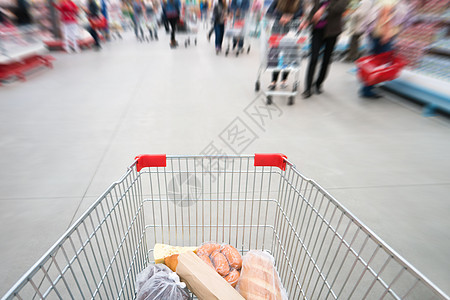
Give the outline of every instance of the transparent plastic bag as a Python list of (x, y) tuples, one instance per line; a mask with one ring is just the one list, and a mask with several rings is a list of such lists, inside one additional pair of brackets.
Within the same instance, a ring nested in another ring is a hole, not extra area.
[(275, 261), (272, 255), (265, 251), (255, 250), (250, 250), (243, 258), (241, 273), (236, 289), (247, 300), (257, 299), (278, 300), (287, 300), (288, 298), (286, 291), (283, 287), (277, 271), (276, 270), (274, 265)]
[(137, 300), (187, 300), (191, 299), (189, 291), (186, 287), (185, 283), (180, 282), (180, 280), (177, 274), (169, 270), (171, 273), (169, 274), (165, 272), (159, 272), (155, 274), (149, 279), (144, 283), (137, 295)]
[(162, 264), (158, 264), (154, 265), (150, 265), (136, 276), (136, 292), (138, 295), (143, 285), (154, 275), (160, 272), (163, 272), (167, 274), (173, 273), (172, 272), (166, 265)]
[(197, 255), (206, 263), (211, 267), (229, 283), (234, 287), (235, 287), (238, 281), (240, 275), (239, 271), (242, 265), (242, 258), (240, 254), (237, 249), (232, 246), (228, 244), (221, 244), (213, 242), (202, 243), (202, 246), (197, 249)]

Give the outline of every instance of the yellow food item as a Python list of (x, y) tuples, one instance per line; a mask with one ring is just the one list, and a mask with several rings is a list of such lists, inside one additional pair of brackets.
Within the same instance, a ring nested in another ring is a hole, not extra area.
[(153, 250), (154, 259), (155, 263), (164, 263), (164, 258), (167, 257), (171, 256), (175, 254), (179, 254), (187, 252), (192, 251), (196, 253), (197, 247), (186, 247), (174, 246), (163, 244), (155, 244), (154, 251)]

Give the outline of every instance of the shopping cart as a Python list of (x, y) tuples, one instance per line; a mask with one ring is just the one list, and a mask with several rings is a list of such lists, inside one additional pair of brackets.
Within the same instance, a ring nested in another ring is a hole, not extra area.
[(261, 75), (266, 71), (275, 72), (273, 71), (294, 73), (294, 81), (292, 91), (283, 91), (269, 90), (263, 92), (267, 97), (267, 104), (272, 104), (272, 96), (288, 96), (288, 104), (293, 105), (295, 96), (298, 94), (299, 78), (299, 74), (301, 62), (303, 56), (302, 45), (306, 42), (307, 38), (299, 32), (300, 21), (292, 21), (285, 25), (282, 25), (272, 20), (263, 19), (263, 28), (261, 36), (262, 49), (261, 54), (261, 61), (255, 85), (255, 91), (260, 91), (261, 79)]
[(181, 34), (186, 36), (184, 43), (184, 44), (186, 48), (191, 45), (191, 38), (193, 38), (193, 42), (196, 47), (197, 43), (197, 37), (199, 26), (199, 22), (197, 14), (195, 12), (187, 11), (183, 19), (180, 19), (177, 25), (177, 32)]
[[(236, 50), (235, 55), (239, 57), (239, 54), (244, 53), (245, 49), (247, 54), (251, 51), (251, 45), (248, 41), (249, 41), (249, 37), (247, 33), (247, 29), (248, 17), (242, 18), (235, 17), (230, 20), (226, 22), (226, 26), (225, 30), (224, 35), (227, 40), (227, 47), (225, 51), (226, 57), (230, 52)], [(247, 40), (247, 45), (243, 44)]]
[(399, 77), (402, 70), (407, 65), (406, 61), (392, 51), (381, 53), (381, 54), (362, 57), (355, 62), (358, 68), (357, 74), (360, 79), (365, 85), (370, 86), (383, 82), (393, 80)]
[(449, 299), (444, 293), (401, 257), (313, 180), (305, 178), (283, 154), (258, 154), (237, 156), (186, 156), (140, 155), (121, 179), (111, 185), (38, 262), (18, 281), (2, 299), (135, 299), (135, 276), (152, 262), (154, 243), (163, 243), (182, 246), (199, 245), (207, 240), (233, 244), (243, 255), (251, 249), (267, 250), (274, 256), (280, 277), (290, 299)]

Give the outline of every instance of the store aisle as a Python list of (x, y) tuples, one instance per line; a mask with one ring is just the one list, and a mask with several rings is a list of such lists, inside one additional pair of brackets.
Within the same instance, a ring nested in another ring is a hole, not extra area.
[[(282, 152), (288, 156), (304, 174), (316, 180), (397, 251), (445, 291), (449, 294), (450, 262), (446, 256), (450, 251), (449, 212), (450, 174), (450, 124), (447, 119), (422, 117), (419, 109), (405, 102), (396, 102), (388, 99), (364, 100), (357, 97), (358, 82), (348, 71), (352, 66), (342, 63), (333, 64), (322, 95), (305, 100), (298, 96), (294, 107), (287, 106), (287, 99), (275, 99), (270, 111), (265, 110), (262, 100), (253, 90), (259, 61), (258, 42), (254, 42), (251, 53), (240, 58), (216, 56), (212, 44), (207, 43), (204, 31), (199, 34), (199, 46), (169, 50), (167, 35), (160, 30), (160, 42), (138, 43), (130, 33), (123, 39), (106, 44), (101, 52), (86, 51), (78, 55), (57, 54), (53, 70), (45, 70), (29, 77), (27, 82), (9, 84), (0, 88), (0, 167), (0, 234), (3, 241), (0, 246), (0, 294), (4, 293), (53, 243), (110, 184), (121, 176), (138, 153), (200, 154), (213, 145), (226, 153)], [(254, 139), (246, 147), (226, 144), (219, 136), (237, 121), (243, 122), (252, 130)], [(255, 106), (264, 114), (263, 119), (252, 119)], [(181, 45), (184, 37), (178, 36)], [(306, 65), (304, 61), (301, 79)]]

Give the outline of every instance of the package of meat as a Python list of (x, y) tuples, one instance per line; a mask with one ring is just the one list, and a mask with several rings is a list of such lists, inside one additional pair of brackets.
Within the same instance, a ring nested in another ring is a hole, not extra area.
[(240, 270), (242, 266), (242, 258), (238, 250), (232, 246), (228, 244), (220, 244), (212, 242), (207, 242), (197, 249), (197, 254), (205, 263), (211, 267), (230, 284), (235, 287), (237, 283), (240, 276)]

